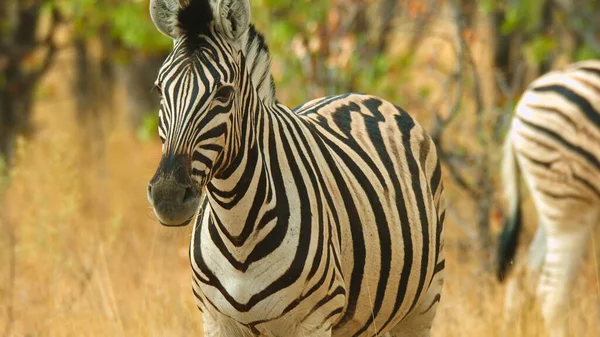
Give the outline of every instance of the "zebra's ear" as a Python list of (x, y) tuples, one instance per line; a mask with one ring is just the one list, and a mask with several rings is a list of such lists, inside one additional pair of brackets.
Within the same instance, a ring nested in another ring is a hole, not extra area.
[(177, 25), (177, 15), (179, 10), (185, 2), (185, 0), (150, 0), (150, 12), (151, 18), (157, 29), (163, 34), (176, 40), (180, 35), (180, 31)]
[(216, 11), (216, 17), (219, 23), (220, 28), (224, 34), (234, 41), (236, 41), (248, 30), (250, 22), (250, 5), (248, 0), (218, 0)]

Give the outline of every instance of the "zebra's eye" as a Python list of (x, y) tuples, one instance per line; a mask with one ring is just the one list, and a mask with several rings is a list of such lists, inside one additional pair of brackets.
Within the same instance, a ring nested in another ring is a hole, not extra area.
[(230, 99), (233, 93), (233, 87), (228, 85), (227, 85), (220, 87), (217, 91), (214, 97), (214, 99), (221, 103), (227, 103)]

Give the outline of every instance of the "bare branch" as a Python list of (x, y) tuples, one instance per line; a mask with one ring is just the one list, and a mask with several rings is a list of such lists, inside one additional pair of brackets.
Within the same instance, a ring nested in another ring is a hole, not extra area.
[[(434, 138), (441, 142), (442, 133), (447, 125), (451, 123), (454, 118), (458, 115), (462, 99), (463, 90), (462, 75), (464, 71), (465, 48), (466, 44), (463, 37), (463, 27), (458, 23), (462, 21), (460, 9), (455, 9), (454, 16), (457, 28), (456, 31), (457, 38), (452, 40), (453, 41), (452, 45), (456, 56), (456, 67), (453, 73), (449, 76), (447, 78), (444, 84), (444, 87), (448, 88), (452, 82), (454, 85), (453, 102), (445, 118), (441, 116), (438, 111), (435, 114), (435, 119)], [(441, 143), (437, 145), (441, 146)]]
[(453, 72), (448, 76), (444, 82), (444, 86), (446, 92), (450, 91), (451, 85), (453, 90), (452, 94), (444, 95), (444, 100), (449, 96), (453, 97), (451, 105), (446, 116), (442, 117), (438, 110), (434, 115), (434, 126), (431, 133), (434, 142), (438, 150), (440, 158), (447, 168), (453, 180), (473, 198), (479, 198), (480, 192), (476, 184), (470, 183), (462, 172), (457, 163), (458, 156), (445, 150), (443, 143), (443, 134), (448, 125), (459, 115), (462, 102), (463, 88), (463, 77), (465, 66), (466, 52), (469, 52), (463, 34), (462, 14), (459, 7), (454, 9), (454, 19), (456, 22), (456, 38), (452, 39), (452, 45), (454, 49), (456, 57), (456, 66)]
[[(481, 87), (481, 80), (476, 63), (469, 45), (465, 39), (464, 33), (465, 29), (465, 24), (463, 16), (462, 9), (460, 2), (456, 0), (453, 9), (453, 15), (455, 23), (457, 27), (457, 36), (459, 45), (459, 49), (466, 60), (470, 68), (473, 82), (473, 92), (475, 101), (476, 123), (477, 130), (479, 131), (483, 130), (483, 124), (485, 108), (483, 99), (483, 95)], [(478, 132), (479, 141), (484, 145), (488, 143), (484, 136), (482, 132)]]
[[(462, 49), (458, 48), (454, 48), (457, 56), (456, 69), (449, 75), (445, 74), (444, 78), (440, 79), (442, 83), (443, 91), (446, 94), (439, 98), (433, 106), (437, 107), (441, 106), (448, 101), (449, 93), (451, 90), (451, 86), (454, 89), (452, 103), (445, 117), (442, 116), (438, 108), (434, 115), (434, 125), (432, 133), (434, 138), (438, 138), (441, 139), (442, 134), (445, 129), (454, 119), (458, 115), (462, 101), (463, 88), (462, 77), (463, 68)], [(441, 70), (433, 68), (440, 73), (444, 73)]]
[(518, 84), (522, 81), (523, 74), (525, 69), (525, 62), (521, 59), (516, 66), (515, 75), (512, 79), (512, 83), (509, 84), (505, 76), (501, 72), (497, 71), (495, 73), (495, 77), (496, 83), (501, 92), (504, 97), (514, 97), (518, 88)]
[(392, 24), (395, 14), (398, 2), (394, 0), (382, 0), (380, 4), (379, 13), (382, 23), (378, 35), (377, 47), (376, 49), (377, 53), (382, 53), (387, 49), (387, 45), (389, 41), (389, 35), (392, 30)]
[(411, 53), (415, 50), (417, 50), (419, 46), (422, 42), (424, 40), (423, 37), (427, 31), (426, 28), (431, 19), (436, 12), (439, 7), (436, 3), (436, 0), (429, 0), (426, 6), (427, 10), (424, 15), (418, 16), (414, 25), (415, 31), (408, 45), (409, 46), (407, 50)]
[(25, 79), (26, 83), (35, 83), (48, 69), (54, 60), (55, 57), (58, 50), (58, 48), (54, 40), (54, 36), (60, 22), (62, 22), (62, 18), (60, 12), (56, 9), (52, 9), (52, 20), (50, 28), (47, 36), (41, 44), (47, 48), (47, 52), (41, 65), (39, 68), (27, 75), (27, 78)]
[(444, 163), (453, 179), (453, 180), (473, 198), (478, 198), (480, 194), (479, 192), (473, 184), (469, 183), (467, 179), (463, 175), (452, 159), (453, 156), (451, 155), (442, 148), (438, 146), (438, 154), (442, 162)]
[[(455, 47), (457, 62), (456, 69), (454, 73), (448, 78), (448, 83), (455, 83), (454, 90), (454, 98), (452, 101), (453, 103), (449, 110), (448, 114), (446, 118), (442, 118), (436, 113), (436, 118), (441, 122), (443, 127), (445, 127), (458, 115), (460, 106), (462, 102), (462, 94), (463, 88), (462, 75), (464, 67), (464, 51), (463, 44), (459, 43)], [(462, 34), (459, 30), (458, 35)]]
[[(477, 129), (482, 131), (483, 127), (483, 116), (485, 109), (483, 100), (483, 96), (481, 88), (481, 81), (475, 61), (474, 61), (472, 53), (462, 34), (459, 35), (460, 43), (465, 51), (465, 56), (470, 67), (471, 68), (473, 84), (473, 91), (475, 102), (475, 107), (477, 118)], [(485, 139), (480, 137), (480, 141), (486, 142)], [(481, 132), (478, 132), (478, 136), (482, 134)]]
[(520, 93), (520, 83), (522, 83), (526, 64), (522, 59), (516, 66), (515, 76), (512, 77), (513, 82), (509, 85), (505, 77), (499, 72), (495, 73), (497, 86), (501, 91), (504, 98), (505, 96), (505, 102), (503, 107), (497, 109), (494, 119), (495, 124), (494, 127), (494, 137), (493, 139), (495, 143), (499, 143), (502, 141), (502, 137), (501, 131), (507, 126), (511, 119), (513, 107), (516, 98)]

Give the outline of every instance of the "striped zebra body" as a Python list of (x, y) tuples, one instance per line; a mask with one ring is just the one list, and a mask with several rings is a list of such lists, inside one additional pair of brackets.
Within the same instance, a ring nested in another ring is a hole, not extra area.
[[(342, 95), (313, 102), (298, 110), (296, 116), (287, 110), (269, 112), (260, 118), (264, 124), (261, 128), (274, 136), (256, 142), (256, 147), (248, 147), (243, 157), (252, 158), (252, 163), (243, 162), (227, 176), (217, 178), (207, 185), (207, 197), (192, 237), (191, 252), (196, 294), (202, 311), (232, 317), (250, 331), (259, 331), (266, 335), (280, 330), (282, 336), (303, 335), (294, 324), (305, 324), (304, 331), (333, 329), (334, 336), (379, 336), (396, 325), (420, 304), (430, 308), (438, 298), (423, 299), (430, 287), (438, 295), (441, 282), (431, 285), (434, 275), (442, 270), (441, 243), (441, 193), (440, 168), (430, 139), (411, 117), (389, 103), (370, 96)], [(231, 224), (235, 223), (240, 224), (232, 234)], [(261, 330), (262, 321), (272, 322), (268, 324)], [(293, 331), (281, 331), (289, 326)], [(274, 129), (283, 134), (275, 136)]]
[(540, 77), (529, 86), (518, 103), (511, 127), (505, 142), (504, 153), (503, 176), (506, 198), (510, 205), (510, 214), (499, 240), (498, 261), (498, 276), (501, 280), (505, 278), (516, 251), (521, 224), (519, 175), (523, 176), (537, 210), (539, 223), (536, 235), (530, 247), (527, 261), (517, 265), (516, 275), (509, 283), (506, 302), (507, 314), (512, 322), (518, 309), (518, 299), (523, 298), (522, 291), (528, 291), (527, 286), (537, 282), (537, 295), (550, 336), (565, 336), (567, 311), (570, 292), (588, 243), (588, 239), (599, 220), (600, 196), (600, 61), (582, 61)]
[[(222, 0), (216, 3), (194, 0), (179, 4), (157, 1), (150, 4), (156, 27), (175, 39), (174, 50), (158, 73), (157, 86), (162, 95), (159, 130), (163, 145), (163, 158), (149, 188), (149, 198), (160, 221), (166, 225), (186, 225), (200, 202), (200, 191), (204, 190), (190, 245), (190, 259), (193, 272), (193, 290), (204, 320), (204, 336), (428, 336), (440, 297), (444, 265), (442, 229), (445, 211), (440, 166), (433, 142), (423, 128), (403, 110), (377, 97), (355, 94), (326, 97), (306, 103), (293, 111), (277, 101), (269, 71), (269, 59), (265, 42), (252, 26), (237, 33), (233, 28), (248, 27), (246, 18), (247, 0)], [(207, 26), (199, 30), (197, 14), (209, 9), (216, 14)], [(191, 41), (190, 32), (199, 33), (198, 41)], [(228, 41), (222, 36), (232, 36), (239, 44)], [(188, 16), (194, 18), (194, 24), (186, 22)]]

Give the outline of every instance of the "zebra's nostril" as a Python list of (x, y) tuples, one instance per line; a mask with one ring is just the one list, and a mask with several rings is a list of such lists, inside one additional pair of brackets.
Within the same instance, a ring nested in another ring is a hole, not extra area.
[(183, 199), (183, 203), (186, 204), (192, 201), (196, 198), (196, 194), (192, 187), (187, 187), (185, 190), (184, 196)]
[(154, 204), (152, 194), (152, 185), (150, 184), (148, 184), (147, 193), (147, 198), (151, 205), (153, 205)]

